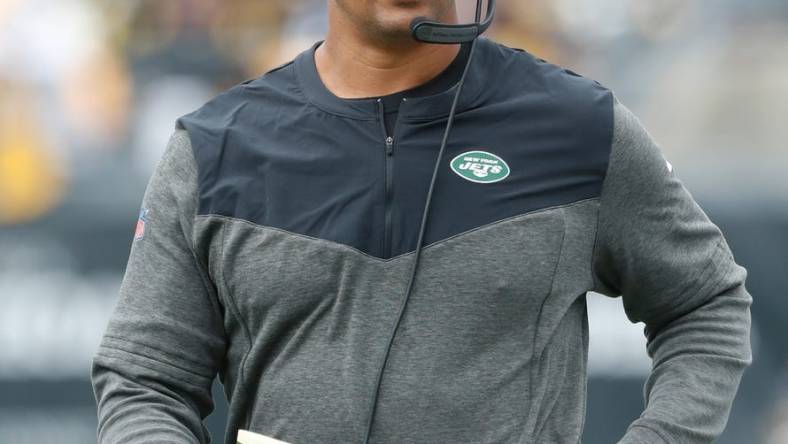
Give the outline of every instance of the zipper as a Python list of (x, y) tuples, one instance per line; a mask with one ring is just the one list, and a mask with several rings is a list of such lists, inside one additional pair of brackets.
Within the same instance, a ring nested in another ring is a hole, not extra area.
[(391, 258), (392, 240), (392, 212), (391, 208), (393, 181), (393, 160), (392, 160), (394, 140), (393, 136), (389, 135), (385, 126), (385, 115), (382, 100), (378, 99), (378, 106), (379, 110), (380, 124), (384, 138), (385, 149), (384, 153), (385, 169), (385, 192), (384, 194), (385, 198), (384, 205), (385, 217), (384, 240), (383, 250), (384, 258)]

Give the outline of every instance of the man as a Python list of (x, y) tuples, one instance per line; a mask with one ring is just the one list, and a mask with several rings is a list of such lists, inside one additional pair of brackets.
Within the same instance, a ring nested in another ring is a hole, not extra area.
[[(736, 264), (724, 236), (691, 197), (638, 120), (603, 86), (528, 54), (483, 38), (470, 45), (415, 42), (408, 27), (420, 15), (443, 23), (457, 23), (454, 1), (329, 0), (329, 34), (289, 63), (233, 87), (180, 120), (147, 189), (118, 304), (94, 360), (92, 375), (98, 410), (100, 443), (207, 442), (211, 439), (201, 420), (212, 411), (211, 381), (218, 372), (230, 404), (226, 442), (232, 443), (241, 428), (295, 443), (577, 443), (581, 436), (585, 414), (588, 333), (585, 296), (588, 290), (621, 297), (632, 322), (644, 321), (654, 367), (645, 387), (646, 409), (623, 434), (622, 443), (709, 443), (723, 430), (741, 375), (750, 362), (750, 296), (745, 288), (746, 269)], [(416, 249), (432, 170), (466, 59), (471, 59), (457, 104), (453, 130), (438, 168), (417, 276), (401, 320), (397, 318)]]

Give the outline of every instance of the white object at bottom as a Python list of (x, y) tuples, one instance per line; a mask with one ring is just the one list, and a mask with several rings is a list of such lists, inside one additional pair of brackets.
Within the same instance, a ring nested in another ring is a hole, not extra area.
[(237, 436), (237, 444), (289, 444), (289, 443), (266, 436), (245, 430), (239, 430)]

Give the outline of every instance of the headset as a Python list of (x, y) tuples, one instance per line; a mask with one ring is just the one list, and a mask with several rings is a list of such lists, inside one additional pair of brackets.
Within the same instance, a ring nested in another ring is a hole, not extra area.
[(413, 38), (424, 43), (447, 44), (454, 44), (468, 42), (474, 40), (480, 35), (485, 32), (492, 22), (495, 10), (495, 0), (488, 0), (486, 16), (484, 20), (480, 22), (480, 16), (483, 0), (477, 0), (476, 17), (475, 22), (470, 24), (445, 24), (432, 21), (424, 17), (417, 17), (411, 23), (411, 31)]
[(472, 41), (471, 47), (463, 73), (458, 83), (434, 169), (422, 216), (414, 260), (406, 293), (401, 303), (398, 318), (392, 329), (387, 347), (378, 371), (376, 387), (370, 403), (367, 425), (363, 444), (368, 444), (373, 419), (383, 373), (395, 335), (411, 292), (419, 261), (423, 236), (435, 181), (439, 170), (442, 156), (448, 140), (453, 123), (459, 98), (470, 66), (472, 62), (477, 39), (481, 34), (485, 32), (492, 22), (495, 10), (495, 0), (488, 0), (486, 16), (482, 22), (481, 17), (483, 0), (477, 0), (475, 16), (475, 22), (468, 24), (447, 24), (435, 22), (423, 17), (417, 17), (411, 23), (411, 34), (415, 40), (426, 43), (443, 44), (458, 44)]

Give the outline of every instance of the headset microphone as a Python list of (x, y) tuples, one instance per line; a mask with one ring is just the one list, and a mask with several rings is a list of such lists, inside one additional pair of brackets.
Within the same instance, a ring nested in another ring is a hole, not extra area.
[(480, 35), (485, 32), (490, 25), (494, 16), (495, 8), (495, 0), (488, 0), (487, 11), (485, 19), (480, 21), (481, 0), (477, 0), (477, 14), (475, 23), (465, 24), (445, 24), (432, 21), (424, 17), (417, 17), (411, 23), (411, 32), (414, 39), (425, 43), (448, 44), (454, 44), (468, 42), (473, 40)]
[(386, 365), (396, 331), (401, 321), (409, 298), (411, 294), (419, 262), (424, 233), (434, 186), (441, 162), (442, 156), (448, 142), (456, 111), (458, 101), (476, 49), (477, 37), (487, 29), (492, 21), (494, 14), (495, 0), (488, 0), (487, 17), (481, 22), (481, 12), (483, 0), (477, 0), (475, 22), (471, 24), (444, 24), (433, 22), (421, 17), (414, 19), (411, 24), (411, 31), (414, 39), (427, 43), (454, 44), (472, 42), (470, 50), (462, 76), (457, 85), (456, 90), (445, 128), (441, 145), (438, 152), (423, 212), (414, 259), (406, 292), (401, 302), (397, 319), (391, 331), (388, 343), (380, 365), (378, 369), (376, 386), (370, 404), (363, 444), (368, 444), (384, 369)]

